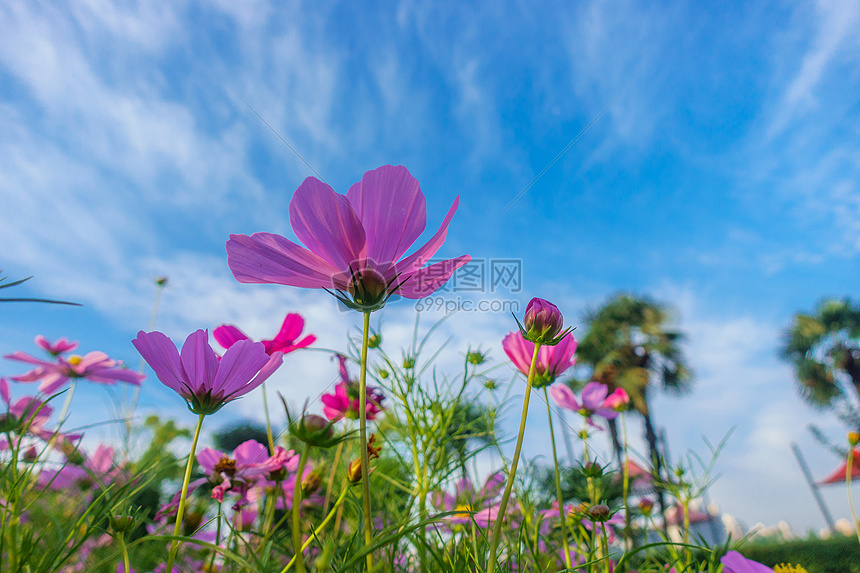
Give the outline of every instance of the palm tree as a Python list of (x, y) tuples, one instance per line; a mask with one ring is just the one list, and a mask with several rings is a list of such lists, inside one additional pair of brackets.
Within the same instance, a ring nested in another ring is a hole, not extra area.
[[(680, 395), (691, 390), (692, 374), (680, 345), (685, 335), (669, 327), (671, 312), (669, 308), (648, 298), (623, 293), (614, 296), (601, 307), (585, 312), (588, 329), (577, 349), (578, 362), (592, 366), (591, 379), (607, 385), (610, 392), (617, 388), (623, 388), (630, 396), (632, 409), (642, 416), (654, 474), (659, 477), (664, 464), (658, 446), (658, 440), (649, 406), (649, 400), (655, 386), (671, 394)], [(615, 425), (612, 420), (610, 424), (616, 456), (620, 459), (620, 446)], [(661, 510), (665, 509), (662, 494), (658, 489), (658, 498)]]
[(826, 299), (819, 302), (813, 314), (797, 314), (785, 334), (782, 349), (782, 356), (794, 365), (800, 395), (807, 403), (820, 408), (831, 408), (843, 400), (850, 410), (857, 410), (851, 404), (846, 391), (860, 401), (860, 306), (847, 298), (840, 300)]

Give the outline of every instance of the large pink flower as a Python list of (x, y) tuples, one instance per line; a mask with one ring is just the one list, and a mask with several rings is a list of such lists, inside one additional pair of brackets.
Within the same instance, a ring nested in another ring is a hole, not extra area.
[[(346, 367), (346, 356), (339, 355), (341, 382), (336, 385), (334, 394), (323, 394), (321, 400), (324, 406), (323, 413), (331, 421), (337, 421), (345, 417), (349, 419), (358, 419), (360, 408), (360, 384), (356, 381), (350, 381)], [(366, 391), (366, 420), (373, 420), (383, 409), (381, 404), (385, 397), (378, 388), (367, 386)]]
[(229, 267), (238, 281), (245, 283), (272, 283), (307, 288), (335, 289), (341, 293), (338, 298), (351, 307), (364, 311), (378, 310), (393, 293), (412, 299), (425, 298), (442, 286), (458, 268), (471, 260), (467, 255), (423, 267), (435, 254), (445, 241), (448, 225), (458, 205), (457, 198), (438, 231), (427, 243), (405, 258), (401, 258), (424, 231), (426, 223), (426, 201), (418, 183), (405, 167), (387, 165), (365, 173), (361, 181), (351, 186), (346, 195), (337, 194), (326, 184), (312, 177), (307, 178), (294, 193), (289, 210), (292, 229), (305, 248), (279, 235), (268, 233), (256, 233), (250, 236), (232, 234), (226, 245)]
[(133, 343), (142, 356), (151, 367), (161, 382), (175, 391), (185, 399), (191, 411), (198, 414), (212, 414), (228, 402), (238, 398), (254, 389), (267, 379), (282, 363), (283, 354), (279, 352), (268, 355), (263, 344), (245, 340), (238, 341), (227, 350), (220, 361), (208, 342), (208, 331), (199, 330), (189, 335), (182, 348), (181, 356), (173, 342), (161, 332), (139, 332)]
[[(260, 341), (264, 346), (267, 354), (271, 355), (275, 352), (281, 352), (285, 354), (308, 346), (316, 340), (316, 336), (311, 334), (298, 340), (304, 327), (304, 319), (298, 313), (291, 313), (286, 316), (280, 329), (273, 339)], [(228, 349), (239, 340), (246, 340), (250, 338), (233, 325), (222, 325), (213, 330), (213, 337), (223, 348)]]
[[(539, 348), (533, 387), (540, 388), (552, 383), (565, 371), (575, 364), (574, 354), (577, 346), (577, 342), (572, 334), (568, 334), (555, 346), (544, 345)], [(505, 352), (520, 372), (528, 376), (535, 347), (535, 343), (524, 339), (520, 331), (512, 331), (503, 339), (502, 345)]]
[(746, 558), (737, 551), (729, 551), (726, 555), (722, 557), (720, 561), (724, 568), (724, 573), (773, 573), (773, 569), (750, 559)]
[(41, 337), (37, 337), (35, 342), (55, 357), (53, 361), (41, 360), (20, 351), (5, 356), (5, 358), (36, 365), (36, 368), (24, 374), (10, 378), (18, 382), (40, 382), (38, 390), (45, 394), (52, 394), (70, 380), (83, 378), (98, 383), (112, 385), (119, 381), (139, 385), (145, 376), (121, 366), (122, 362), (109, 358), (104, 352), (94, 351), (83, 356), (73, 355), (66, 357), (59, 355), (67, 350), (75, 348), (78, 343), (69, 343), (63, 339), (53, 344)]

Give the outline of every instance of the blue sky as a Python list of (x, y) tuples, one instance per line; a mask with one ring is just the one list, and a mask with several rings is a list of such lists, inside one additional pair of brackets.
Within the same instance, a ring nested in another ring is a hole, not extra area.
[[(255, 110), (334, 188), (342, 193), (366, 171), (387, 163), (406, 165), (420, 182), (428, 200), (428, 233), (435, 230), (456, 195), (461, 201), (441, 255), (523, 260), (523, 292), (502, 294), (523, 304), (533, 295), (555, 300), (575, 326), (584, 310), (622, 289), (650, 295), (675, 306), (697, 380), (695, 392), (683, 399), (657, 399), (654, 415), (667, 429), (672, 452), (701, 446), (701, 433), (716, 441), (733, 425), (739, 426), (719, 465), (723, 475), (711, 499), (748, 524), (786, 520), (798, 530), (824, 526), (787, 446), (796, 439), (820, 476), (838, 462), (815, 446), (804, 426), (816, 421), (836, 440), (843, 429), (796, 399), (790, 370), (776, 355), (780, 335), (796, 311), (811, 309), (820, 297), (856, 295), (860, 249), (860, 35), (860, 6), (855, 2), (664, 3), (625, 1), (566, 3), (403, 3), (373, 5), (218, 1), (154, 4), (90, 0), (75, 2), (5, 2), (0, 11), (0, 268), (12, 277), (36, 276), (18, 293), (80, 301), (84, 309), (3, 305), (0, 351), (29, 350), (35, 334), (82, 340), (82, 350), (102, 349), (136, 366), (131, 337), (149, 321), (155, 275), (168, 275), (158, 326), (175, 338), (231, 321), (258, 338), (271, 335), (286, 311), (301, 311), (324, 347), (342, 349), (354, 317), (340, 313), (325, 293), (236, 284), (226, 266), (224, 244), (229, 234), (267, 231), (292, 236), (287, 215), (291, 193), (312, 172), (256, 115)], [(460, 313), (444, 326), (457, 353), (482, 343), (501, 361), (500, 339), (513, 326), (506, 313)], [(323, 389), (337, 373), (325, 354), (298, 356), (291, 377), (303, 377), (302, 388)], [(404, 301), (383, 311), (387, 340), (407, 342), (415, 311)], [(175, 397), (151, 378), (143, 392), (142, 405), (190, 421)], [(615, 103), (512, 207), (500, 213), (613, 99)], [(537, 410), (530, 425), (534, 455), (544, 454), (546, 429)], [(221, 416), (254, 415), (260, 405), (248, 398)], [(833, 513), (847, 517), (844, 492), (827, 492)], [(103, 389), (86, 389), (75, 399), (105, 407)], [(278, 387), (298, 403), (305, 397), (284, 373)], [(0, 374), (18, 374), (17, 365), (6, 362)]]

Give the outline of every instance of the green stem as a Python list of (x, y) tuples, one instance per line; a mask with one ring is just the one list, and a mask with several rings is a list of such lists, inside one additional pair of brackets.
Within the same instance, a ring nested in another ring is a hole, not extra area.
[(76, 388), (77, 380), (73, 379), (70, 384), (70, 387), (65, 400), (58, 419), (60, 425), (64, 424), (68, 417), (70, 404)]
[[(222, 517), (222, 505), (220, 502), (218, 505), (218, 510), (216, 530), (216, 540), (215, 545), (220, 546), (221, 525)], [(214, 571), (214, 562), (219, 551), (213, 550), (208, 569), (208, 571)]]
[(545, 401), (547, 406), (548, 420), (550, 432), (553, 457), (556, 492), (561, 526), (561, 530), (564, 552), (565, 564), (568, 569), (572, 568), (572, 563), (570, 557), (570, 551), (566, 526), (566, 513), (564, 509), (563, 499), (560, 481), (560, 474), (558, 465), (557, 454), (550, 403), (547, 388), (544, 386), (544, 391)]
[(303, 550), (301, 533), (300, 507), (302, 499), (302, 478), (305, 467), (311, 448), (310, 444), (306, 444), (300, 458), (295, 481), (292, 512), (292, 537), (295, 555), (294, 558), (297, 564), (297, 570), (301, 573), (305, 573), (306, 571), (303, 555)]
[(336, 475), (344, 447), (344, 441), (341, 441), (338, 445), (335, 454), (330, 475), (328, 480), (324, 502), (323, 510), (323, 514), (327, 513), (331, 499), (331, 495)]
[[(180, 534), (186, 502), (188, 485), (194, 464), (195, 458), (195, 453), (205, 414), (200, 414), (193, 438), (191, 449), (186, 467), (173, 535), (177, 538)], [(178, 539), (173, 539), (171, 545), (166, 568), (166, 573), (172, 573), (174, 563), (180, 544)]]
[(129, 557), (126, 545), (124, 541), (124, 533), (119, 533), (118, 538), (118, 542), (121, 548), (122, 555), (123, 561), (123, 569), (124, 573), (130, 573), (130, 566)]
[[(360, 432), (360, 456), (362, 492), (364, 519), (364, 536), (365, 546), (368, 547), (372, 544), (373, 536), (369, 481), (369, 460), (367, 450), (366, 390), (367, 360), (370, 321), (370, 312), (364, 312), (363, 334), (360, 367), (359, 410)], [(366, 568), (368, 572), (373, 571), (373, 556), (371, 551), (366, 554)]]
[(266, 424), (266, 429), (270, 455), (274, 456), (275, 452), (274, 440), (273, 436), (267, 399), (266, 385), (264, 381), (262, 384), (262, 393)]
[[(601, 522), (603, 541), (603, 548), (604, 568), (604, 573), (610, 573), (609, 543), (608, 538), (607, 527), (605, 522)], [(593, 526), (597, 526), (593, 524)]]
[[(309, 536), (308, 540), (304, 542), (301, 548), (302, 553), (311, 544), (313, 540), (319, 536), (340, 507), (348, 492), (348, 488), (345, 487), (342, 491), (331, 510), (326, 517), (314, 531), (312, 536)], [(297, 560), (295, 554), (292, 558), (280, 573), (286, 573)]]
[(536, 365), (541, 344), (536, 343), (529, 371), (525, 393), (518, 437), (505, 490), (500, 503), (493, 529), (490, 548), (488, 567), (487, 573), (494, 573), (496, 566), (496, 558), (503, 520), (510, 495), (512, 490), (522, 446), (528, 411), (529, 400), (536, 369)]
[(631, 524), (629, 502), (629, 463), (628, 440), (626, 422), (626, 413), (622, 411), (621, 418), (623, 441), (623, 464), (622, 468), (623, 476), (623, 497), (625, 516), (625, 536), (628, 549), (633, 546), (633, 538), (631, 528)]
[(854, 522), (856, 534), (860, 543), (860, 523), (856, 514), (853, 499), (851, 487), (852, 481), (854, 454), (853, 446), (849, 446), (848, 461), (846, 469), (846, 478), (847, 492), (850, 511)]

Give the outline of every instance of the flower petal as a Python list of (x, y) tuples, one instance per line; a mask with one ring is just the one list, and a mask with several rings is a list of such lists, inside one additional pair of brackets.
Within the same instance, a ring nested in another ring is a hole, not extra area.
[(582, 390), (581, 397), (584, 407), (592, 412), (602, 407), (608, 393), (608, 387), (600, 382), (589, 382)]
[(187, 395), (188, 389), (178, 350), (172, 341), (162, 333), (156, 331), (148, 333), (140, 331), (137, 336), (132, 342), (135, 347), (154, 372), (161, 382), (183, 396)]
[(345, 288), (346, 285), (333, 284), (333, 277), (342, 273), (342, 269), (337, 269), (321, 257), (279, 235), (268, 233), (255, 233), (251, 236), (243, 235), (231, 235), (226, 245), (228, 256), (228, 265), (237, 281), (244, 283), (280, 284), (305, 288)]
[(361, 221), (345, 196), (337, 194), (329, 186), (313, 177), (308, 177), (294, 193), (289, 209), (291, 226), (299, 240), (313, 253), (321, 257), (338, 270), (347, 271), (351, 264), (356, 271), (363, 267), (366, 236)]
[(519, 331), (512, 331), (502, 340), (502, 345), (505, 352), (520, 372), (527, 376), (529, 372), (534, 351), (534, 344), (524, 339)]
[(404, 272), (395, 279), (395, 284), (403, 283), (395, 293), (409, 299), (420, 299), (428, 296), (443, 286), (451, 277), (456, 270), (471, 261), (470, 255), (464, 255), (458, 258), (441, 261), (427, 267), (417, 269), (413, 272)]
[(225, 324), (214, 329), (213, 333), (213, 337), (223, 348), (228, 349), (235, 343), (240, 340), (245, 340), (249, 338), (241, 330), (234, 326)]
[(386, 165), (365, 173), (361, 181), (350, 187), (346, 196), (360, 220), (366, 235), (367, 258), (378, 264), (380, 273), (385, 275), (391, 263), (396, 262), (420, 236), (426, 225), (426, 201), (418, 182), (405, 167)]
[(549, 391), (553, 399), (558, 406), (573, 411), (577, 411), (581, 408), (573, 392), (566, 384), (560, 383), (556, 383), (551, 386)]
[(212, 387), (215, 394), (225, 397), (243, 389), (246, 384), (259, 372), (261, 368), (269, 362), (269, 357), (266, 353), (263, 344), (249, 340), (243, 340), (236, 343), (227, 350), (221, 360)]
[(202, 390), (204, 392), (215, 388), (214, 384), (219, 370), (219, 362), (216, 354), (209, 344), (207, 331), (200, 329), (189, 335), (181, 350), (181, 363), (188, 380), (195, 394)]
[(201, 450), (197, 453), (197, 463), (204, 468), (207, 474), (211, 474), (215, 466), (219, 463), (222, 458), (227, 458), (226, 454), (212, 448), (208, 447)]
[(397, 264), (397, 271), (403, 273), (409, 273), (421, 268), (430, 260), (444, 243), (447, 235), (447, 231), (449, 223), (457, 209), (459, 202), (459, 197), (457, 197), (448, 212), (440, 227), (431, 239), (412, 254), (405, 258)]

